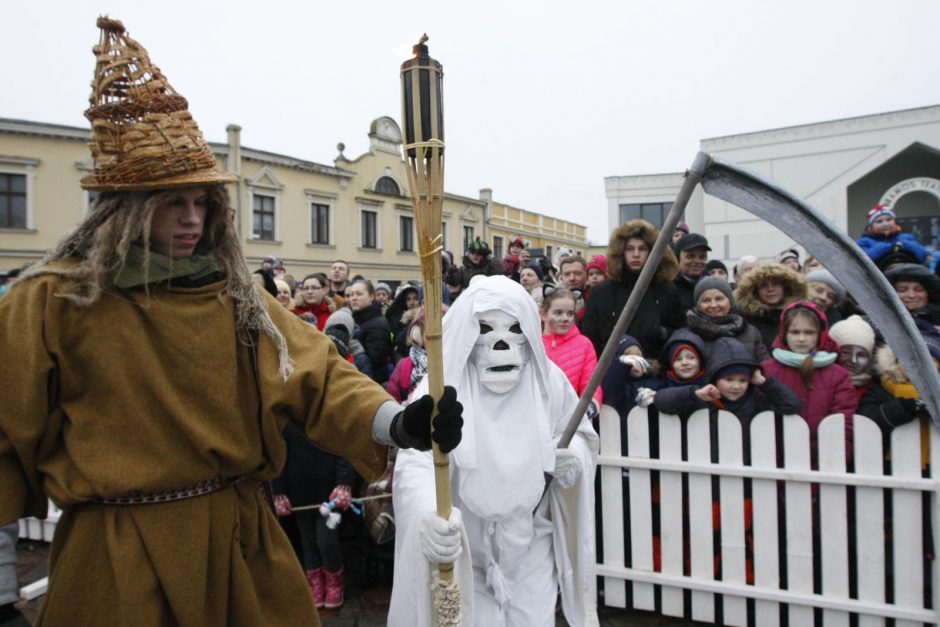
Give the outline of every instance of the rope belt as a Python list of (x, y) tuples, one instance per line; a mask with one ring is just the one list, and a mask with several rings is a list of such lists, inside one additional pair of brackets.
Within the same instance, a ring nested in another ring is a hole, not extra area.
[(220, 490), (244, 480), (245, 476), (235, 477), (217, 477), (186, 486), (160, 491), (151, 492), (143, 491), (135, 491), (119, 497), (108, 498), (102, 497), (93, 501), (100, 504), (117, 505), (129, 505), (162, 503), (187, 499), (204, 495)]

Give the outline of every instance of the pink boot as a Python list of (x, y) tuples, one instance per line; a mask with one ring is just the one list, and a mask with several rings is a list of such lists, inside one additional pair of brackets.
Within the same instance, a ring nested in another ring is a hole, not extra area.
[(325, 569), (321, 568), (306, 571), (306, 575), (310, 590), (316, 606), (318, 609), (324, 607), (326, 592), (324, 585), (324, 575)]
[(337, 573), (332, 573), (323, 568), (326, 589), (324, 607), (327, 609), (333, 609), (341, 607), (344, 602), (344, 595), (343, 572), (342, 567)]

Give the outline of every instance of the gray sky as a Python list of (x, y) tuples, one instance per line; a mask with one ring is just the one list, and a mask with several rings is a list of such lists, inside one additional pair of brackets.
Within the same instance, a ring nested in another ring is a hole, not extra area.
[(250, 2), (74, 0), (5, 1), (0, 22), (0, 117), (82, 126), (94, 64), (90, 48), (97, 41), (96, 16), (104, 13), (121, 20), (188, 102), (207, 139), (224, 143), (227, 123), (241, 124), (244, 145), (330, 165), (341, 140), (350, 159), (367, 150), (369, 121), (383, 115), (400, 118), (399, 67), (423, 31), (429, 33), (431, 54), (444, 64), (445, 122), (448, 149), (445, 186), (449, 192), (476, 197), (480, 188), (491, 187), (498, 201), (586, 224), (592, 241), (605, 243), (608, 235), (603, 177), (680, 171), (691, 163), (700, 139), (940, 103), (940, 0), (597, 0), (525, 2), (478, 0), (471, 3), (339, 2)]

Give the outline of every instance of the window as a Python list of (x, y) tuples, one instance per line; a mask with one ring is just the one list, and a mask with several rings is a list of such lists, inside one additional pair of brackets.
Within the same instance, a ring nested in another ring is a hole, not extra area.
[(550, 260), (553, 260), (553, 246), (547, 244), (544, 248), (546, 258)]
[(448, 243), (447, 234), (448, 226), (446, 221), (442, 221), (442, 241), (441, 243), (443, 250), (448, 250), (447, 241)]
[(26, 175), (20, 174), (6, 174), (0, 173), (0, 228), (15, 229), (27, 229), (27, 210)]
[(414, 219), (410, 216), (399, 216), (400, 238), (400, 243), (399, 250), (405, 252), (414, 252)]
[(621, 224), (629, 220), (640, 218), (648, 221), (657, 227), (661, 227), (664, 221), (666, 216), (671, 209), (673, 204), (672, 202), (664, 202), (662, 203), (642, 203), (622, 204), (619, 206), (620, 212), (620, 222)]
[(402, 196), (398, 185), (395, 180), (388, 176), (384, 176), (379, 178), (375, 185), (375, 191), (379, 193), (387, 194), (395, 196)]
[(330, 209), (329, 205), (311, 202), (310, 205), (311, 227), (311, 243), (316, 244), (330, 244)]
[(495, 258), (501, 258), (503, 255), (503, 236), (493, 236), (493, 254)]
[(361, 210), (361, 247), (374, 249), (378, 247), (377, 242), (378, 213), (373, 211)]
[(252, 235), (253, 239), (275, 241), (275, 197), (255, 193), (253, 195), (252, 216), (253, 220)]
[(464, 226), (463, 231), (463, 251), (468, 250), (475, 237), (474, 232), (474, 227), (470, 226)]

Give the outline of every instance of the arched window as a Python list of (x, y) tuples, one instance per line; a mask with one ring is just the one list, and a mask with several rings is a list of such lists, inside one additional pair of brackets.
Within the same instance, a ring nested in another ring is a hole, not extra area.
[(395, 180), (388, 176), (384, 176), (379, 178), (375, 185), (375, 192), (396, 196), (400, 196), (401, 194), (399, 187)]

